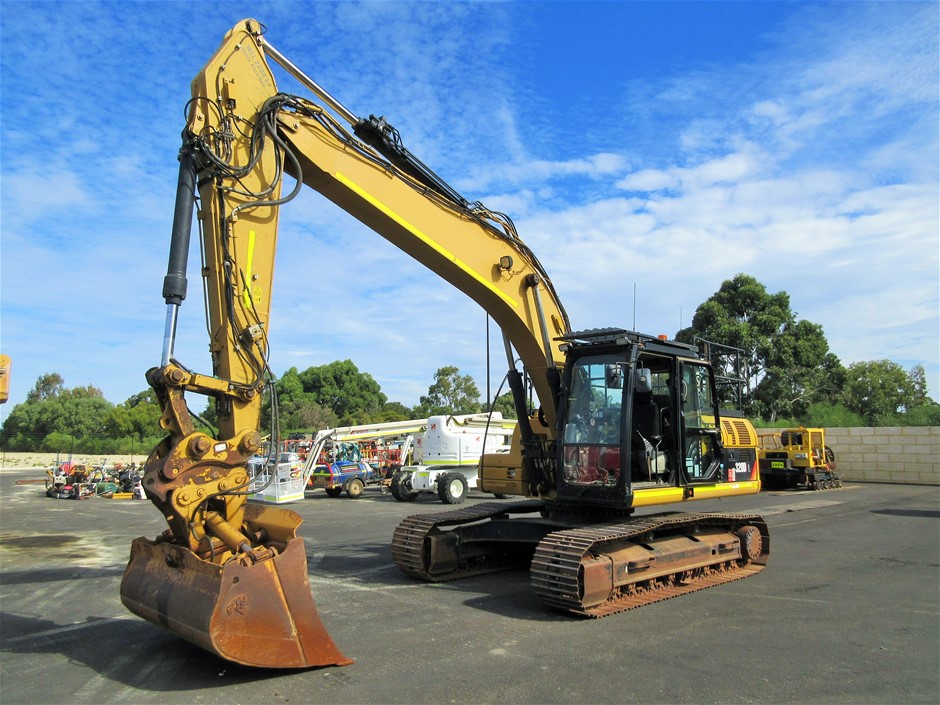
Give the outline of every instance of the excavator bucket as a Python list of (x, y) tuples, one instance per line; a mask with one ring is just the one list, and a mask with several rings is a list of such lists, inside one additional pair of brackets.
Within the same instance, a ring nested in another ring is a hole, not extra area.
[[(310, 589), (303, 539), (292, 535), (278, 556), (249, 565), (233, 560), (221, 566), (202, 559), (188, 549), (167, 541), (152, 541), (143, 537), (133, 540), (130, 559), (121, 586), (121, 600), (130, 611), (227, 660), (248, 666), (272, 668), (301, 668), (352, 664), (335, 645), (319, 617)], [(246, 521), (254, 528), (273, 528), (272, 533), (283, 532), (292, 522), (289, 514), (297, 518), (289, 534), (301, 520), (296, 514), (285, 509), (248, 504), (246, 508)]]

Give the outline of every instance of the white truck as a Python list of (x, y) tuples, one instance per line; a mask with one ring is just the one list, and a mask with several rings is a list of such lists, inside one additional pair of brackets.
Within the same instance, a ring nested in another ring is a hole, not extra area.
[(482, 453), (508, 452), (516, 421), (502, 418), (499, 412), (478, 414), (428, 417), (426, 430), (415, 437), (414, 454), (414, 465), (403, 466), (393, 474), (390, 490), (394, 498), (400, 501), (412, 501), (421, 493), (436, 493), (443, 503), (458, 504), (464, 501), (469, 490), (477, 488), (478, 466)]

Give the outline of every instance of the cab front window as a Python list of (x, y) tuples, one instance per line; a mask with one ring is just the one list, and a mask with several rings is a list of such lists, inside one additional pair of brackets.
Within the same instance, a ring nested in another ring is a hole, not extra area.
[(563, 433), (564, 448), (563, 463), (564, 480), (570, 484), (594, 484), (615, 485), (619, 479), (623, 397), (626, 369), (622, 359), (615, 356), (590, 356), (576, 362), (572, 371), (568, 403)]

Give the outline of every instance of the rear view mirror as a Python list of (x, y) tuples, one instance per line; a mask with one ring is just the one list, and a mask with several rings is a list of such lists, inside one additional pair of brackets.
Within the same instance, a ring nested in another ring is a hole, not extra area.
[(634, 374), (634, 388), (636, 392), (643, 393), (652, 393), (652, 382), (650, 370), (647, 368), (638, 368)]
[(622, 388), (623, 384), (623, 372), (621, 363), (608, 363), (605, 370), (606, 384), (607, 388)]

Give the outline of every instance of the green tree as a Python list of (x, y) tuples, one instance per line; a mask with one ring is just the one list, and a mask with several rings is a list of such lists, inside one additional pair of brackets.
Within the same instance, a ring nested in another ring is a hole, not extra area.
[(909, 404), (906, 405), (906, 412), (909, 412), (920, 406), (929, 406), (937, 404), (928, 396), (928, 387), (925, 370), (923, 366), (918, 364), (911, 369), (908, 374), (913, 385), (913, 394)]
[[(273, 390), (276, 394), (279, 428), (282, 437), (291, 430), (302, 430), (306, 428), (332, 427), (330, 423), (335, 423), (335, 416), (329, 415), (329, 422), (326, 426), (320, 426), (318, 422), (324, 415), (325, 410), (317, 403), (312, 395), (304, 391), (298, 370), (293, 366), (273, 383)], [(262, 429), (273, 432), (271, 410), (272, 394), (266, 393), (261, 409), (259, 422)], [(211, 416), (215, 416), (214, 411)]]
[(298, 375), (299, 380), (304, 394), (310, 395), (309, 400), (333, 413), (340, 424), (351, 425), (369, 422), (382, 411), (387, 399), (380, 386), (370, 374), (360, 371), (352, 361), (348, 360), (337, 361), (318, 367), (311, 367)]
[(772, 421), (781, 415), (800, 416), (804, 415), (810, 404), (827, 402), (837, 397), (844, 380), (844, 369), (836, 356), (828, 350), (828, 345), (821, 326), (803, 320), (786, 324), (767, 349), (765, 374), (754, 391), (754, 399), (762, 416)]
[(92, 450), (87, 445), (105, 434), (107, 418), (114, 406), (103, 397), (101, 390), (90, 385), (66, 390), (61, 376), (54, 372), (40, 377), (24, 403), (16, 405), (0, 430), (0, 446), (10, 450), (34, 450), (41, 447), (44, 439), (52, 433), (56, 433), (82, 440), (87, 446), (74, 448), (79, 451), (88, 452)]
[(42, 401), (46, 399), (55, 397), (64, 391), (64, 381), (61, 375), (57, 373), (49, 373), (39, 377), (36, 383), (27, 395), (26, 400), (27, 403), (33, 403)]
[(460, 375), (458, 367), (452, 366), (446, 366), (436, 370), (434, 383), (429, 387), (427, 395), (420, 398), (420, 402), (414, 411), (424, 417), (435, 415), (466, 414), (477, 413), (481, 410), (479, 389), (470, 375)]
[(41, 409), (38, 403), (25, 402), (14, 406), (0, 430), (0, 447), (6, 450), (15, 451), (28, 451), (38, 448), (46, 434), (38, 426)]
[(113, 407), (103, 396), (100, 390), (90, 387), (66, 390), (56, 397), (40, 402), (43, 413), (40, 414), (41, 424), (46, 433), (58, 431), (80, 437), (89, 437), (104, 434), (107, 417)]
[(860, 415), (850, 410), (841, 404), (829, 403), (819, 403), (810, 405), (801, 420), (801, 425), (809, 427), (820, 427), (824, 428), (837, 427), (860, 427), (866, 425), (865, 419)]
[[(739, 349), (738, 367), (733, 366), (731, 358), (713, 359), (718, 376), (743, 379), (742, 406), (750, 414), (772, 419), (784, 415), (800, 415), (812, 404), (836, 398), (841, 387), (843, 369), (837, 357), (830, 352), (821, 326), (797, 318), (791, 309), (789, 295), (785, 292), (769, 293), (764, 285), (752, 276), (738, 273), (733, 279), (724, 281), (718, 291), (697, 308), (691, 326), (678, 332), (675, 339), (691, 344), (700, 339)], [(726, 405), (733, 403), (726, 395), (721, 401)]]
[(492, 403), (492, 410), (495, 411), (500, 412), (504, 418), (515, 419), (517, 415), (513, 398), (511, 392), (507, 392), (497, 397)]
[[(307, 428), (328, 428), (336, 424), (335, 415), (330, 414), (324, 426), (319, 425), (326, 415), (323, 407), (318, 404), (314, 395), (306, 391), (297, 369), (293, 366), (277, 380), (274, 386), (277, 396), (280, 430), (283, 435), (289, 430), (299, 430)], [(262, 406), (261, 419), (262, 426), (268, 424), (270, 419), (270, 395)]]
[(215, 433), (214, 429), (218, 429), (218, 413), (215, 399), (209, 396), (206, 400), (206, 407), (199, 415), (205, 423), (203, 424), (198, 424), (202, 427), (208, 425), (203, 430), (208, 432)]
[(135, 394), (113, 408), (106, 419), (106, 431), (115, 436), (127, 436), (141, 441), (161, 434), (160, 422), (161, 410), (152, 390), (148, 389)]
[(413, 418), (413, 413), (412, 409), (399, 402), (386, 402), (377, 416), (373, 418), (373, 421), (383, 423), (388, 422), (405, 421)]
[(70, 453), (80, 446), (81, 441), (68, 434), (55, 431), (46, 435), (39, 443), (38, 448), (39, 452), (56, 453)]
[(940, 426), (940, 405), (929, 399), (926, 403), (918, 405), (908, 410), (903, 414), (896, 417), (898, 425), (913, 426)]
[(887, 425), (897, 422), (897, 415), (929, 404), (930, 400), (926, 396), (925, 385), (921, 383), (922, 368), (914, 368), (909, 374), (897, 363), (886, 359), (855, 363), (847, 368), (844, 392), (844, 403), (846, 407), (862, 416), (868, 425)]

